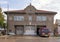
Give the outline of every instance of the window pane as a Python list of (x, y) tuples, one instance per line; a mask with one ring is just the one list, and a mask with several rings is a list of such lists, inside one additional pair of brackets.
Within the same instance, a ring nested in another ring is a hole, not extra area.
[(42, 21), (46, 21), (47, 20), (46, 16), (42, 16)]
[(32, 21), (32, 16), (29, 16), (29, 21)]
[(41, 21), (41, 16), (37, 16), (37, 21)]
[(22, 16), (14, 16), (14, 21), (24, 21), (24, 17)]
[(14, 16), (14, 20), (16, 21), (17, 20), (17, 16)]
[(46, 21), (47, 19), (47, 17), (45, 16), (37, 16), (37, 21)]

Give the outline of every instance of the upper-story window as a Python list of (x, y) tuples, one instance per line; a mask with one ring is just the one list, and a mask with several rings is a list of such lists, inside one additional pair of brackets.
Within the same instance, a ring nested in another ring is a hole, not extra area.
[(32, 21), (32, 16), (29, 16), (29, 21)]
[(37, 21), (41, 21), (41, 16), (37, 16), (37, 20), (36, 18)]
[(24, 21), (24, 16), (14, 16), (14, 21)]
[(40, 21), (46, 21), (47, 19), (47, 17), (45, 16), (37, 16), (37, 19), (35, 20)]
[(46, 21), (47, 19), (47, 17), (46, 16), (42, 16), (42, 21)]

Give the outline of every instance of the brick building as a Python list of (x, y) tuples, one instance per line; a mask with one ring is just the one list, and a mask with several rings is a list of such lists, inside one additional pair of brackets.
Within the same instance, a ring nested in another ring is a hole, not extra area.
[(37, 10), (34, 6), (30, 5), (29, 5), (23, 10), (18, 10), (10, 11), (6, 11), (5, 14), (7, 14), (7, 19), (8, 29), (8, 33), (11, 32), (17, 35), (37, 35), (37, 32), (38, 28), (45, 27), (49, 29), (53, 32), (54, 28), (53, 25), (54, 19), (54, 15), (58, 14), (57, 13), (57, 12), (48, 11), (44, 10)]

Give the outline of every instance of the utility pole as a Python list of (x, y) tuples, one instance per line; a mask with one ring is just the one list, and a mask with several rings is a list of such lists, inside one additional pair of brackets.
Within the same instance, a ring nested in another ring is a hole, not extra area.
[[(6, 30), (7, 34), (7, 36), (9, 32), (8, 27), (8, 16), (9, 12), (7, 14), (7, 32)], [(9, 11), (9, 7), (9, 3), (7, 3), (7, 11)], [(8, 1), (9, 1), (10, 0), (8, 0)]]

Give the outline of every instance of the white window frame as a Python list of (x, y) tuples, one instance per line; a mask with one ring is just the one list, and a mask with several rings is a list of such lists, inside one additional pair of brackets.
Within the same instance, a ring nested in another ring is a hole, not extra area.
[(42, 16), (42, 21), (46, 21), (47, 19), (47, 17), (46, 16)]
[(46, 21), (47, 19), (47, 17), (45, 16), (37, 16), (36, 20), (39, 21)]
[(32, 16), (29, 16), (29, 21), (32, 21)]
[(24, 21), (24, 16), (14, 16), (14, 21)]
[(41, 21), (41, 16), (37, 16), (37, 20), (36, 18), (37, 21)]

